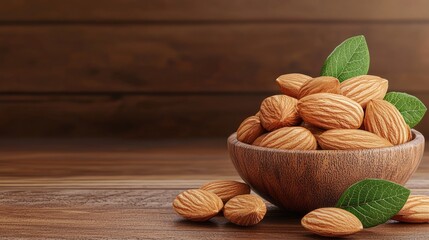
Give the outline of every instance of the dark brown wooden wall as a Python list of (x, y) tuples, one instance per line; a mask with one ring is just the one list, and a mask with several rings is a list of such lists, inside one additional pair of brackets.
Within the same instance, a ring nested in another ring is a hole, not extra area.
[[(371, 55), (370, 73), (390, 79), (390, 90), (407, 92), (421, 98), (429, 107), (429, 1), (387, 0), (374, 1), (312, 0), (119, 0), (11, 0), (0, 2), (0, 137), (129, 137), (160, 138), (225, 136), (234, 131), (243, 118), (257, 111), (261, 100), (277, 91), (274, 79), (282, 73), (300, 72), (316, 76), (329, 52), (345, 38), (360, 34), (366, 35)], [(418, 128), (429, 135), (429, 118), (425, 118)]]

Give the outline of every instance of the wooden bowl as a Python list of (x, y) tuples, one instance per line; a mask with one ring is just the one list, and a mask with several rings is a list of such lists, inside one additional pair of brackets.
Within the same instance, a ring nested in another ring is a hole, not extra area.
[(265, 148), (251, 145), (238, 141), (234, 132), (228, 139), (228, 148), (230, 156), (235, 167), (242, 179), (251, 186), (254, 191), (264, 198), (277, 206), (289, 211), (300, 212), (307, 212), (322, 207), (334, 206), (341, 195), (349, 186), (360, 180), (368, 178), (378, 178), (392, 181), (404, 185), (416, 170), (423, 156), (425, 142), (424, 137), (419, 131), (412, 130), (413, 138), (410, 142), (392, 147), (375, 149), (353, 150), (284, 150)]

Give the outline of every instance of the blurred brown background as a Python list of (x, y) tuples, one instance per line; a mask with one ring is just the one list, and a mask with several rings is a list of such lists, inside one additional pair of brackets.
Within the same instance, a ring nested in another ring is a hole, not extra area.
[[(385, 0), (344, 1), (340, 0), (323, 1), (305, 0), (205, 0), (77, 0), (73, 1), (41, 0), (0, 1), (0, 136), (5, 137), (109, 137), (157, 138), (225, 137), (237, 128), (242, 119), (257, 112), (261, 99), (278, 92), (274, 80), (280, 74), (296, 72), (317, 76), (325, 59), (335, 46), (350, 36), (361, 34), (366, 36), (371, 56), (370, 74), (379, 75), (390, 80), (390, 91), (405, 91), (418, 97), (429, 107), (429, 1)], [(429, 136), (428, 117), (417, 128)]]

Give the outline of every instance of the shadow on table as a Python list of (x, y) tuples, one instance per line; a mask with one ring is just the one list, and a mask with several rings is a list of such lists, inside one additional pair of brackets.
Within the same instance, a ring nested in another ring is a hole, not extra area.
[(178, 227), (189, 227), (193, 228), (197, 227), (203, 229), (217, 227), (232, 229), (244, 229), (251, 230), (249, 229), (273, 228), (277, 228), (280, 226), (296, 226), (300, 227), (300, 221), (303, 215), (295, 213), (286, 212), (276, 207), (269, 207), (265, 216), (261, 223), (254, 226), (245, 227), (236, 225), (230, 222), (224, 217), (222, 213), (206, 222), (194, 222), (182, 219), (175, 221), (175, 225)]

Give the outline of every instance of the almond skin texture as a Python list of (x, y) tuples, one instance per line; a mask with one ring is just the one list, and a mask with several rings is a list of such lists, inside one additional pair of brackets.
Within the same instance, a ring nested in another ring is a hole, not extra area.
[(216, 181), (210, 182), (200, 187), (200, 189), (215, 193), (218, 197), (220, 197), (224, 203), (225, 203), (232, 198), (236, 196), (246, 194), (250, 194), (250, 188), (247, 184), (235, 181), (223, 180), (219, 180), (221, 181)]
[(378, 148), (389, 147), (393, 146), (389, 141), (377, 135), (367, 131), (356, 129), (332, 129), (324, 132), (317, 138), (318, 142), (322, 149), (327, 150), (350, 150), (363, 149)]
[(259, 117), (255, 116), (251, 116), (247, 118), (240, 124), (240, 125), (237, 131), (237, 139), (242, 142), (250, 144), (252, 144), (257, 137), (264, 133), (264, 130), (260, 122), (260, 121)]
[(412, 223), (429, 223), (429, 196), (419, 195), (411, 195), (408, 199), (404, 206), (392, 219), (403, 222)]
[(384, 100), (371, 100), (367, 105), (365, 117), (364, 121), (364, 125), (366, 130), (376, 134), (381, 137), (386, 138), (390, 142), (395, 145), (401, 144), (407, 142), (411, 139), (411, 132), (409, 127), (406, 123), (403, 117), (396, 107), (390, 103)]
[(345, 210), (338, 208), (319, 208), (309, 213), (302, 218), (301, 223), (303, 227), (312, 232), (319, 235), (329, 237), (338, 237), (345, 236), (353, 234), (362, 230), (363, 228), (362, 224), (358, 218), (351, 213)]
[(388, 87), (388, 81), (380, 77), (371, 75), (363, 75), (352, 78), (348, 79), (342, 82), (340, 86), (342, 94), (357, 102), (364, 108), (365, 108), (369, 101), (375, 99), (383, 99), (386, 94)]
[(299, 100), (298, 105), (298, 110), (300, 115), (304, 121), (318, 127), (325, 129), (356, 129), (360, 127), (363, 121), (364, 113), (362, 107), (356, 102), (342, 95), (329, 93), (318, 93), (316, 94), (309, 95)]
[(267, 210), (265, 204), (261, 198), (256, 195), (246, 194), (248, 195), (240, 195), (233, 198), (226, 203), (224, 209), (224, 215), (226, 219), (235, 224), (242, 226), (250, 226), (255, 225), (261, 221), (265, 215)]
[(203, 190), (197, 189), (192, 189), (181, 193), (177, 196), (173, 202), (173, 207), (176, 212), (183, 217), (189, 220), (194, 221), (205, 221), (217, 215), (221, 211), (223, 207), (223, 203), (221, 199), (215, 194), (211, 192)]
[(260, 111), (260, 118), (262, 126), (267, 130), (270, 131), (284, 127), (298, 125), (301, 121), (297, 111), (297, 99), (284, 95), (274, 95), (263, 100), (261, 104)]
[(290, 74), (286, 74), (279, 76), (276, 80), (276, 81), (279, 86), (282, 93), (292, 97), (297, 98), (301, 87), (306, 81), (312, 79), (312, 77), (302, 74), (296, 73), (292, 73)]
[(269, 134), (267, 133), (265, 133), (263, 134), (256, 139), (252, 144), (252, 145), (259, 146), (260, 146), (260, 144), (264, 138)]
[(260, 146), (263, 147), (280, 149), (309, 150), (313, 150), (317, 149), (317, 143), (316, 139), (309, 130), (303, 127), (285, 127), (272, 132), (271, 132), (261, 141)]
[(299, 99), (308, 95), (314, 94), (317, 93), (329, 93), (340, 94), (341, 92), (340, 87), (340, 83), (337, 78), (326, 76), (322, 76), (320, 77), (314, 78), (304, 83), (301, 88), (298, 95), (298, 99)]

